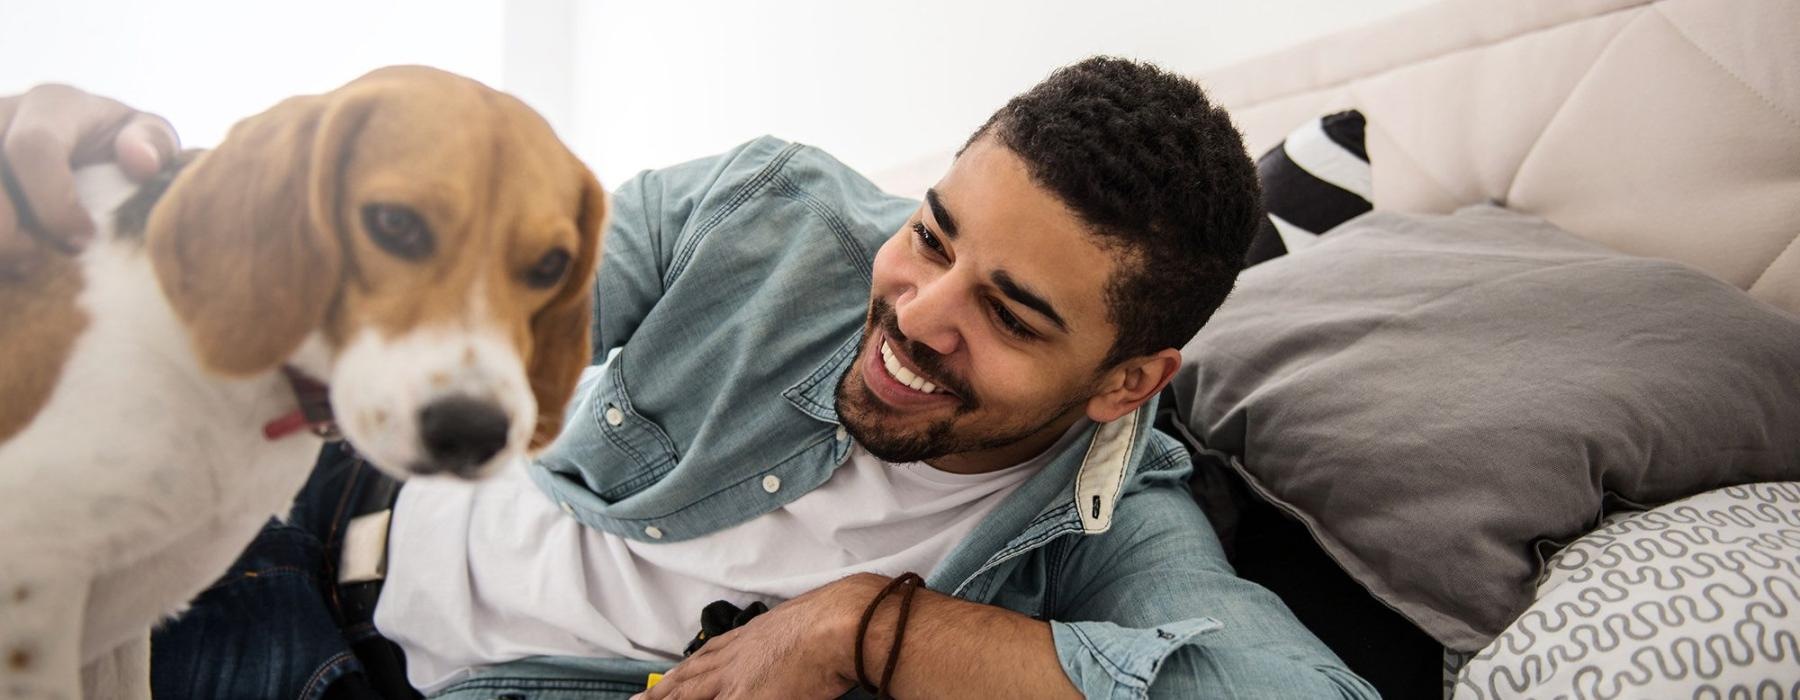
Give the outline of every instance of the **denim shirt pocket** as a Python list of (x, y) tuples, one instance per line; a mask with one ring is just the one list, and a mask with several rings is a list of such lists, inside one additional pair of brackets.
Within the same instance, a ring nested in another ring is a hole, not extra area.
[(602, 365), (590, 368), (582, 379), (575, 407), (562, 436), (538, 461), (553, 474), (579, 480), (602, 502), (615, 503), (641, 491), (656, 482), (674, 468), (679, 456), (674, 444), (662, 427), (635, 409), (626, 385), (623, 358), (615, 355)]

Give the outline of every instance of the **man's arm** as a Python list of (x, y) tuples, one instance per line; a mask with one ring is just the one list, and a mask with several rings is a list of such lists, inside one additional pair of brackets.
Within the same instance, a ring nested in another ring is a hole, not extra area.
[(1349, 670), (1271, 591), (1234, 574), (1205, 516), (1185, 489), (1154, 488), (1134, 495), (1131, 507), (1115, 511), (1110, 544), (1095, 538), (1076, 542), (1064, 563), (1066, 592), (1052, 612), (1054, 633), (1064, 669), (1083, 690), (1111, 686), (1119, 690), (1144, 682), (1149, 697), (1185, 698), (1204, 697), (1378, 698), (1373, 688)]
[[(1377, 697), (1373, 689), (1347, 669), (1272, 593), (1232, 573), (1203, 515), (1183, 491), (1156, 489), (1135, 495), (1132, 508), (1119, 511), (1105, 547), (1096, 540), (1077, 543), (1059, 574), (1071, 591), (1050, 622), (924, 590), (916, 593), (890, 693), (895, 697), (988, 696), (1055, 697)], [(713, 640), (670, 673), (647, 697), (835, 697), (855, 685), (852, 647), (861, 613), (888, 579), (866, 574), (845, 578), (778, 606), (745, 626)], [(891, 647), (898, 600), (884, 600), (865, 639), (865, 674), (877, 681)]]
[[(862, 613), (890, 579), (872, 574), (857, 574), (829, 584), (779, 606), (735, 630), (715, 638), (643, 695), (652, 699), (695, 697), (837, 697), (855, 685), (854, 647)], [(921, 589), (914, 592), (897, 665), (888, 689), (894, 697), (997, 697), (1082, 698), (1059, 664), (1050, 624), (1012, 611)], [(901, 597), (897, 591), (882, 601), (864, 637), (866, 675), (873, 682), (880, 681), (893, 643)]]
[(661, 169), (645, 171), (619, 186), (611, 195), (611, 211), (595, 288), (594, 362), (604, 358), (607, 352), (626, 343), (663, 296), (668, 275), (696, 213), (710, 211), (715, 203), (728, 198), (763, 166), (759, 157), (776, 148), (774, 139), (758, 139), (724, 153)]

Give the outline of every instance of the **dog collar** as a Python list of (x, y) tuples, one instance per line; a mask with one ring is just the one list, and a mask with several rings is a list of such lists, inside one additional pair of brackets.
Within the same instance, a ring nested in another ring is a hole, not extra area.
[(295, 395), (298, 407), (292, 411), (266, 423), (263, 428), (264, 437), (271, 441), (279, 439), (304, 429), (327, 441), (337, 441), (342, 439), (335, 422), (329, 399), (329, 387), (292, 366), (283, 365), (282, 371)]

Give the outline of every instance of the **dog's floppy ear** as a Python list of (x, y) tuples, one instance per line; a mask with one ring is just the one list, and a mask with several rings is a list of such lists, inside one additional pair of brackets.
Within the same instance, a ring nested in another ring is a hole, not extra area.
[(291, 98), (234, 126), (222, 144), (186, 168), (152, 212), (146, 227), (147, 244), (163, 291), (186, 326), (204, 367), (228, 375), (244, 375), (270, 369), (292, 355), (310, 332), (319, 328), (342, 282), (344, 240), (338, 219), (343, 175), (353, 140), (373, 107), (374, 97), (362, 91), (341, 90), (331, 94)]
[(587, 169), (578, 165), (583, 181), (581, 208), (577, 223), (581, 243), (562, 286), (549, 303), (534, 316), (531, 323), (533, 352), (529, 365), (529, 380), (537, 403), (538, 417), (529, 448), (535, 451), (546, 446), (559, 434), (564, 413), (582, 371), (591, 361), (591, 331), (595, 279), (609, 206), (606, 193)]

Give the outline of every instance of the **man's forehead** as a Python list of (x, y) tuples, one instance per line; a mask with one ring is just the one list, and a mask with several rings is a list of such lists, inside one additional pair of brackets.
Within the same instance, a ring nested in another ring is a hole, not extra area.
[(1116, 262), (1082, 220), (1058, 198), (1031, 178), (1023, 161), (1008, 149), (983, 139), (964, 151), (938, 186), (928, 190), (923, 208), (959, 251), (972, 257), (982, 276), (999, 289), (1010, 287), (1036, 295), (1058, 313), (1068, 330), (1078, 334), (1111, 330), (1105, 314), (1104, 289)]

